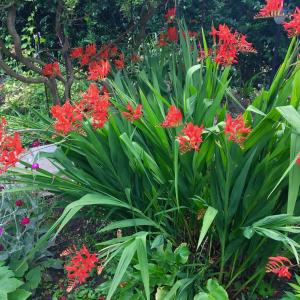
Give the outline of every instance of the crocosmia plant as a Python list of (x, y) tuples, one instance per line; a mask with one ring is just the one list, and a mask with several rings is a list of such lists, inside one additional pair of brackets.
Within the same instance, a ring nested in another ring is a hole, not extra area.
[[(183, 21), (177, 20), (175, 7), (165, 13), (166, 28), (157, 36), (155, 51), (143, 53), (143, 59), (136, 59), (135, 72), (130, 70), (131, 62), (114, 44), (92, 45), (73, 49), (70, 55), (89, 82), (88, 88), (80, 94), (78, 102), (70, 100), (51, 108), (51, 117), (44, 117), (43, 138), (58, 145), (56, 152), (47, 156), (59, 170), (55, 175), (42, 168), (11, 169), (9, 174), (19, 181), (63, 195), (69, 203), (60, 217), (36, 246), (32, 250), (32, 254), (46, 241), (52, 232), (58, 233), (83, 206), (101, 210), (108, 221), (108, 225), (99, 225), (99, 233), (119, 234), (96, 245), (97, 253), (90, 253), (85, 246), (80, 250), (72, 249), (73, 256), (65, 267), (70, 282), (68, 292), (87, 280), (101, 260), (101, 274), (113, 264), (115, 273), (109, 272), (109, 284), (101, 287), (101, 294), (109, 300), (120, 293), (127, 299), (163, 299), (161, 295), (168, 299), (214, 299), (213, 292), (218, 290), (223, 299), (228, 299), (228, 292), (235, 300), (247, 289), (252, 296), (262, 278), (275, 274), (284, 279), (292, 278), (290, 259), (279, 255), (283, 252), (291, 256), (299, 263), (297, 235), (300, 231), (298, 224), (300, 172), (299, 164), (300, 142), (299, 88), (300, 84), (299, 45), (297, 38), (299, 33), (298, 8), (283, 25), (292, 40), (286, 56), (271, 85), (259, 92), (248, 107), (244, 107), (229, 90), (233, 65), (238, 64), (240, 55), (259, 55), (246, 36), (225, 24), (215, 25), (207, 36), (204, 32), (191, 33)], [(15, 164), (15, 159), (23, 150), (16, 134), (2, 145), (3, 168)], [(283, 1), (267, 1), (266, 6), (260, 10), (256, 18), (276, 16), (282, 11)], [(174, 258), (174, 263), (162, 254), (166, 242)], [(44, 75), (59, 74), (59, 68), (53, 65)], [(229, 102), (234, 102), (238, 109), (238, 114), (229, 110)], [(30, 226), (30, 220), (23, 218), (20, 224)], [(161, 256), (161, 266), (156, 260), (158, 252)], [(171, 272), (162, 280), (162, 273)]]

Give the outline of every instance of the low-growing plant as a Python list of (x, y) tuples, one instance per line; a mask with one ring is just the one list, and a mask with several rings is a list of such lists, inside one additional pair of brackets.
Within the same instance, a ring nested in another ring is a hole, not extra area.
[(17, 269), (19, 265), (30, 252), (33, 246), (39, 239), (42, 235), (46, 233), (49, 227), (45, 221), (45, 214), (50, 205), (45, 205), (43, 197), (39, 196), (38, 192), (12, 192), (21, 188), (11, 185), (2, 188), (0, 202), (0, 261), (1, 261), (14, 272), (15, 277), (23, 281), (22, 288), (28, 291), (34, 291), (38, 286), (41, 280), (42, 272), (47, 268), (61, 268), (61, 264), (58, 259), (54, 259), (52, 254), (48, 249), (51, 243), (48, 243), (37, 252), (35, 254), (32, 260), (22, 265), (22, 268)]

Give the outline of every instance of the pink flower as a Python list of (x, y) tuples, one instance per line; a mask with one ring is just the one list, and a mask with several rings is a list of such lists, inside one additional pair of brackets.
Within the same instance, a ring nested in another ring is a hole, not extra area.
[(30, 223), (30, 219), (28, 217), (24, 217), (20, 222), (21, 225), (26, 225)]
[(33, 165), (32, 163), (31, 169), (39, 169), (39, 167), (40, 167), (38, 163), (34, 163)]
[(2, 236), (3, 235), (5, 230), (4, 231), (4, 227), (0, 227), (0, 236)]
[(15, 203), (17, 207), (19, 207), (23, 206), (24, 202), (23, 201), (19, 199), (18, 201), (17, 199)]

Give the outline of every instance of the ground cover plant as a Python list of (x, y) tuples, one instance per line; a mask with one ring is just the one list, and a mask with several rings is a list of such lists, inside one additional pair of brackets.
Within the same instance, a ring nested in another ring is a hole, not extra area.
[[(299, 28), (299, 9), (285, 19), (283, 26), (291, 39), (286, 55), (269, 88), (263, 88), (248, 107), (244, 107), (229, 90), (233, 65), (237, 63), (242, 55), (255, 55), (256, 50), (243, 34), (225, 24), (214, 25), (210, 33), (189, 31), (185, 22), (176, 18), (176, 8), (169, 8), (164, 15), (166, 26), (158, 35), (156, 51), (145, 49), (143, 55), (127, 59), (122, 51), (112, 44), (97, 45), (93, 44), (72, 49), (70, 56), (90, 82), (88, 88), (75, 100), (52, 106), (49, 117), (35, 112), (40, 118), (38, 125), (27, 118), (23, 118), (24, 135), (31, 127), (37, 138), (59, 146), (54, 153), (40, 153), (40, 157), (47, 157), (59, 170), (55, 174), (41, 168), (38, 163), (29, 164), (22, 161), (23, 146), (18, 132), (10, 132), (6, 120), (2, 119), (0, 130), (1, 144), (1, 172), (6, 172), (5, 180), (13, 180), (31, 189), (42, 188), (55, 194), (63, 195), (68, 204), (61, 215), (42, 238), (38, 240), (26, 257), (16, 268), (16, 272), (23, 268), (50, 239), (59, 234), (70, 220), (83, 209), (102, 210), (104, 223), (97, 229), (104, 237), (93, 245), (70, 246), (60, 254), (65, 261), (66, 275), (69, 281), (66, 293), (77, 300), (78, 290), (91, 278), (102, 277), (104, 282), (98, 282), (90, 295), (92, 299), (254, 299), (265, 278), (277, 277), (291, 279), (299, 264), (299, 205), (298, 201), (300, 170), (300, 126), (299, 103), (300, 99)], [(269, 1), (256, 15), (256, 19), (282, 16), (283, 1)], [(49, 80), (60, 74), (59, 63), (44, 65), (43, 73)], [(233, 113), (228, 108), (231, 101), (238, 107), (239, 113)], [(21, 162), (26, 168), (11, 168), (17, 161)]]

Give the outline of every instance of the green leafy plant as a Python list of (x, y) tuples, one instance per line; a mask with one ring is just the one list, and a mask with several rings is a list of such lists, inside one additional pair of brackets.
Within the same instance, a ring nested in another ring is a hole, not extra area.
[[(219, 282), (227, 289), (234, 289), (234, 283), (238, 280), (243, 280), (243, 284), (232, 293), (234, 298), (249, 284), (253, 292), (264, 275), (267, 258), (281, 247), (283, 241), (290, 246), (296, 245), (291, 236), (279, 239), (273, 238), (271, 234), (260, 235), (267, 218), (281, 217), (280, 226), (272, 228), (293, 234), (291, 216), (295, 209), (299, 191), (300, 168), (295, 164), (299, 151), (300, 117), (298, 112), (299, 100), (300, 69), (296, 62), (298, 42), (293, 38), (285, 59), (268, 90), (263, 89), (248, 108), (239, 107), (244, 113), (242, 118), (252, 129), (243, 143), (235, 143), (223, 132), (228, 120), (226, 99), (238, 102), (228, 89), (230, 81), (230, 67), (221, 67), (209, 56), (198, 64), (198, 52), (195, 40), (187, 38), (187, 31), (182, 24), (179, 45), (171, 44), (159, 51), (145, 55), (140, 71), (134, 78), (125, 72), (115, 72), (112, 80), (105, 80), (111, 92), (111, 117), (102, 129), (94, 129), (89, 119), (82, 122), (80, 129), (65, 136), (53, 136), (52, 119), (43, 117), (44, 125), (38, 129), (48, 136), (49, 140), (60, 145), (54, 154), (45, 154), (59, 170), (58, 174), (52, 174), (46, 170), (15, 170), (9, 173), (21, 182), (45, 188), (56, 193), (63, 193), (71, 202), (43, 238), (39, 240), (29, 255), (33, 255), (59, 226), (56, 235), (83, 207), (98, 206), (105, 212), (105, 219), (111, 221), (102, 231), (110, 231), (127, 228), (130, 234), (121, 238), (107, 241), (105, 251), (109, 251), (111, 260), (118, 254), (120, 258), (106, 298), (111, 300), (128, 269), (133, 258), (137, 256), (143, 287), (143, 296), (150, 300), (150, 269), (147, 251), (147, 240), (152, 241), (161, 234), (176, 247), (185, 242), (193, 255), (188, 263), (197, 264), (203, 261), (210, 264), (205, 258), (214, 256), (215, 261), (208, 274), (217, 273)], [(181, 135), (182, 125), (174, 128), (165, 128), (161, 125), (171, 104), (182, 110), (184, 123), (204, 125), (200, 150), (182, 153), (178, 140)], [(143, 117), (131, 123), (122, 116), (129, 102), (134, 108), (140, 103), (143, 108)], [(168, 292), (176, 297), (183, 286), (188, 286), (197, 272), (178, 280)], [(203, 33), (202, 43), (208, 55), (208, 45)], [(216, 285), (216, 281), (210, 281), (208, 291)], [(158, 292), (165, 295), (165, 287)], [(208, 275), (201, 283), (212, 277)], [(214, 245), (208, 247), (208, 240)]]
[(5, 263), (0, 261), (0, 295), (1, 299), (6, 300), (25, 300), (29, 298), (31, 294), (31, 293), (19, 287), (23, 286), (23, 282), (15, 278), (13, 271), (9, 269), (10, 268), (6, 266), (3, 264)]

